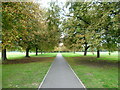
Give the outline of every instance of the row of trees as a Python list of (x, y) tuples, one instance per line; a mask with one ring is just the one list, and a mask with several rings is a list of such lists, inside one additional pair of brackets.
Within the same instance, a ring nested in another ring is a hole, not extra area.
[(85, 57), (87, 54), (87, 50), (90, 49), (92, 51), (97, 51), (97, 57), (100, 57), (100, 50), (106, 50), (110, 52), (113, 51), (118, 50), (118, 46), (119, 40), (118, 41), (119, 35), (119, 18), (120, 10), (119, 6), (120, 2), (67, 2), (66, 4), (66, 8), (69, 8), (69, 13), (66, 13), (63, 24), (63, 28), (64, 34), (65, 36), (63, 41), (65, 46), (70, 49), (75, 51), (79, 51), (84, 49), (84, 53)]
[(38, 54), (38, 50), (43, 51), (49, 51), (54, 49), (54, 47), (58, 45), (59, 41), (60, 34), (59, 27), (58, 27), (60, 22), (59, 17), (59, 8), (55, 3), (51, 3), (50, 6), (50, 8), (46, 9), (41, 8), (39, 4), (31, 2), (2, 2), (2, 60), (6, 60), (7, 59), (6, 54), (6, 49), (11, 50), (26, 50), (26, 57), (29, 57), (29, 50), (36, 50), (36, 55)]
[[(88, 48), (92, 51), (97, 51), (97, 57), (100, 57), (100, 50), (107, 50), (110, 52), (116, 50), (117, 50), (119, 41), (118, 42), (119, 35), (119, 31), (118, 33), (119, 27), (119, 10), (120, 12), (119, 6), (120, 2), (97, 2), (93, 1), (95, 2), (67, 2), (65, 7), (62, 9), (54, 2), (50, 3), (50, 7), (46, 9), (41, 8), (37, 3), (29, 2), (2, 2), (2, 60), (6, 60), (7, 59), (6, 54), (6, 49), (9, 50), (17, 50), (15, 49), (22, 50), (26, 50), (26, 57), (29, 57), (29, 50), (34, 50), (36, 51), (36, 55), (38, 54), (38, 50), (43, 51), (50, 51), (54, 50), (54, 47), (59, 45), (58, 44), (63, 40), (60, 40), (61, 36), (61, 28), (63, 29), (62, 34), (64, 34), (63, 42), (66, 47), (71, 50), (77, 51), (84, 50), (84, 55), (87, 55)], [(65, 9), (65, 13), (64, 11), (65, 16), (61, 18), (62, 14), (64, 13), (60, 11)], [(66, 13), (66, 10), (69, 11), (69, 13)]]

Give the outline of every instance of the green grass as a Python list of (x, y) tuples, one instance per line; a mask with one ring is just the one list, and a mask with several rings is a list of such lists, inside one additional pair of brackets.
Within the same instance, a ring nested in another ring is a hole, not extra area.
[(78, 65), (80, 66), (71, 65), (73, 69), (78, 76), (80, 78), (87, 88), (118, 88), (118, 69), (114, 67), (109, 68), (107, 67), (93, 67), (85, 65)]
[[(110, 56), (108, 53), (109, 52), (100, 52), (100, 56), (101, 54), (100, 58), (97, 58), (97, 60), (111, 60), (118, 61), (118, 52), (112, 52)], [(61, 54), (65, 57), (81, 57), (81, 56), (85, 57), (90, 56), (88, 57), (92, 56), (90, 57), (96, 57), (96, 53), (95, 51), (94, 55), (90, 52), (87, 53), (87, 56), (83, 56), (83, 52), (81, 52), (77, 53), (73, 54), (75, 53), (63, 53)]]
[[(7, 59), (11, 60), (12, 59), (20, 59), (25, 57), (25, 53), (19, 52), (7, 52)], [(30, 57), (32, 55), (34, 55), (34, 53), (30, 53)]]
[(105, 54), (101, 55), (101, 57), (96, 60), (119, 60), (118, 57), (118, 53), (117, 52), (115, 53), (110, 54), (112, 55)]
[[(25, 57), (25, 53), (19, 52), (7, 52), (7, 58), (8, 60), (17, 59), (21, 59)], [(35, 55), (35, 53), (29, 53), (30, 56), (34, 57), (54, 57), (58, 54), (56, 53), (47, 53), (43, 54), (45, 53), (42, 54), (38, 53), (38, 56)], [(1, 52), (0, 54), (0, 60), (1, 58)]]
[[(78, 59), (72, 58), (71, 59), (71, 54), (69, 53), (70, 54), (65, 53), (67, 54), (63, 54), (63, 55), (71, 66), (77, 75), (82, 81), (87, 88), (118, 88), (118, 68), (114, 66), (104, 65), (100, 66), (100, 65), (98, 66), (94, 64), (88, 63), (87, 64), (81, 63), (83, 62), (79, 59), (82, 57), (76, 58)], [(106, 54), (105, 57), (106, 55), (106, 60), (110, 60), (109, 58), (111, 57), (108, 57), (108, 59)], [(116, 56), (116, 54), (112, 55), (114, 56), (110, 56), (112, 57)], [(73, 57), (75, 57), (74, 55)]]
[(2, 65), (2, 78), (3, 82), (2, 80), (3, 84), (2, 82), (3, 86), (1, 87), (6, 88), (38, 88), (38, 87), (42, 81), (51, 64), (51, 62), (45, 62), (43, 63), (39, 62), (35, 62), (37, 63), (33, 63), (19, 64), (14, 64)]
[(37, 57), (56, 57), (57, 53), (46, 53), (44, 54), (39, 54), (36, 56), (37, 55), (32, 55), (30, 56)]
[[(31, 62), (33, 63), (17, 64), (12, 64), (2, 65), (2, 66), (3, 73), (2, 71), (3, 86), (1, 87), (6, 88), (37, 88), (40, 84), (43, 78), (51, 64), (51, 62)], [(71, 53), (62, 53), (64, 57), (68, 57), (67, 59), (69, 63), (72, 67), (75, 72), (85, 85), (88, 88), (113, 88), (117, 87), (118, 83), (118, 68), (114, 67), (110, 67), (106, 66), (102, 67), (98, 67), (94, 66), (81, 64), (79, 66), (78, 64), (76, 65), (77, 62), (72, 58), (70, 57), (84, 57), (83, 54), (84, 53), (75, 53), (77, 54)], [(117, 60), (116, 56), (119, 55), (115, 52), (110, 55), (110, 56), (106, 53), (101, 53), (101, 59), (112, 60)], [(8, 55), (8, 59), (19, 59), (24, 57), (25, 55), (25, 53), (10, 53), (6, 55)], [(34, 53), (29, 54), (33, 57), (55, 57), (57, 53), (52, 53), (40, 54), (37, 56), (35, 56), (35, 53)], [(95, 57), (95, 55), (93, 55), (90, 53), (88, 53), (88, 56), (92, 56)], [(80, 62), (79, 60), (78, 63)]]
[[(38, 87), (42, 81), (50, 66), (53, 60), (53, 59), (50, 58), (48, 61), (36, 62), (27, 63), (17, 64), (3, 64), (2, 67), (2, 87), (5, 88), (38, 88)], [(16, 52), (7, 52), (7, 58), (10, 60), (18, 59), (22, 59), (23, 58), (24, 60), (25, 54), (26, 53)], [(35, 53), (30, 53), (30, 56), (33, 57), (55, 57), (57, 53), (52, 53), (40, 54), (37, 56), (35, 56)]]
[(73, 54), (75, 53), (62, 53), (63, 57), (79, 57), (83, 55), (78, 53)]

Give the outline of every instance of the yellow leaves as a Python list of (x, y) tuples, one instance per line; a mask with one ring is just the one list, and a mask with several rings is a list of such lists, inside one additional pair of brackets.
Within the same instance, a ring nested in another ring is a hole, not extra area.
[(78, 34), (76, 34), (76, 38), (80, 38), (85, 36), (84, 35)]
[[(53, 21), (53, 23), (50, 27), (50, 24), (49, 26), (47, 20), (47, 16), (45, 16), (46, 11), (41, 9), (40, 11), (39, 7), (40, 6), (33, 3), (13, 3), (13, 7), (12, 4), (11, 2), (11, 4), (8, 8), (7, 5), (4, 9), (4, 10), (7, 14), (6, 17), (10, 17), (8, 19), (12, 18), (11, 19), (11, 21), (7, 20), (6, 21), (5, 23), (7, 23), (9, 22), (12, 26), (10, 30), (8, 30), (5, 28), (3, 35), (4, 36), (3, 39), (4, 43), (3, 44), (4, 46), (9, 45), (13, 45), (14, 43), (23, 47), (26, 47), (30, 45), (33, 45), (35, 41), (39, 46), (40, 45), (42, 45), (42, 47), (46, 47), (46, 45), (50, 43), (51, 48), (52, 47), (59, 41), (58, 30), (58, 23), (59, 19), (58, 17), (54, 17), (50, 20), (48, 21)], [(10, 22), (15, 19), (17, 21), (14, 21), (14, 25)], [(40, 42), (36, 42), (37, 41), (42, 41)], [(54, 22), (55, 19), (56, 22)], [(47, 28), (51, 27), (50, 28), (50, 29)], [(48, 45), (47, 48), (49, 48)], [(43, 45), (46, 44), (45, 46)]]
[(2, 39), (3, 43), (1, 44), (4, 46), (8, 46), (9, 44), (9, 46), (14, 44), (12, 42), (16, 40), (17, 40), (16, 35), (16, 31), (14, 30), (9, 31), (11, 32), (4, 32)]

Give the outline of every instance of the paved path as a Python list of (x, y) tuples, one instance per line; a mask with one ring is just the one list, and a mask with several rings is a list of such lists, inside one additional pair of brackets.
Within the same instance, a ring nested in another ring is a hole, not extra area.
[(42, 84), (39, 88), (85, 88), (84, 86), (75, 75), (64, 58), (61, 54), (57, 54), (57, 56), (52, 64), (52, 65), (49, 72), (48, 73), (44, 80)]

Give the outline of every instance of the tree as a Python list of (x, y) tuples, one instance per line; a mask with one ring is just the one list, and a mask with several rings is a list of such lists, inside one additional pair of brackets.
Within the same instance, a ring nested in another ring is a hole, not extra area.
[(16, 12), (15, 7), (21, 5), (19, 3), (15, 4), (16, 3), (12, 3), (8, 2), (10, 3), (6, 2), (8, 3), (3, 2), (2, 5), (2, 60), (6, 60), (7, 59), (6, 54), (6, 48), (11, 48), (13, 46), (13, 42), (15, 41), (12, 41), (17, 39), (17, 32), (15, 28), (15, 26), (17, 22), (15, 19), (16, 18), (18, 18), (15, 12)]
[[(106, 42), (106, 46), (109, 47), (105, 49), (109, 50), (113, 50), (110, 48), (116, 48), (118, 44), (117, 38), (118, 36), (118, 21), (116, 20), (119, 20), (114, 18), (118, 17), (119, 11), (119, 10), (118, 6), (119, 2), (99, 2), (93, 1), (95, 2), (77, 2), (67, 3), (68, 5), (69, 11), (69, 15), (67, 15), (69, 18), (67, 18), (67, 23), (70, 23), (63, 26), (65, 26), (66, 27), (65, 32), (67, 37), (71, 37), (72, 35), (72, 38), (66, 38), (69, 39), (73, 39), (73, 41), (75, 37), (75, 39), (79, 39), (74, 42), (71, 43), (77, 44), (76, 41), (80, 41), (79, 44), (80, 45), (83, 47), (84, 47), (84, 55), (88, 54), (87, 53), (88, 48), (96, 48), (97, 52), (97, 56), (99, 59), (100, 55), (100, 49), (101, 51), (104, 47)], [(70, 17), (71, 21), (69, 20)], [(109, 29), (109, 33), (108, 31)]]
[(86, 29), (90, 24), (90, 20), (89, 16), (90, 16), (88, 13), (90, 6), (91, 8), (90, 3), (83, 3), (79, 2), (76, 2), (72, 3), (68, 3), (71, 5), (69, 9), (70, 12), (68, 16), (72, 19), (70, 20), (72, 21), (68, 20), (69, 22), (67, 23), (72, 23), (68, 26), (69, 28), (70, 29), (66, 29), (66, 30), (72, 34), (70, 35), (76, 38), (76, 41), (72, 43), (76, 44), (74, 46), (76, 47), (76, 45), (78, 46), (79, 44), (79, 49), (82, 45), (84, 48), (84, 53), (85, 57), (87, 55), (87, 51), (90, 46), (89, 47), (89, 42), (87, 41), (90, 41), (86, 39), (88, 39), (86, 35), (87, 34), (87, 30)]
[[(92, 36), (97, 36), (93, 38), (94, 44), (93, 42), (92, 46), (95, 46), (94, 49), (96, 46), (97, 50), (97, 56), (99, 59), (100, 55), (100, 49), (105, 49), (109, 51), (112, 50), (116, 50), (118, 41), (117, 42), (118, 38), (118, 22), (116, 18), (116, 23), (114, 23), (113, 19), (114, 20), (118, 14), (118, 2), (114, 3), (116, 2), (106, 2), (102, 3), (96, 2), (97, 3), (93, 6), (95, 7), (94, 10), (96, 14), (97, 15), (91, 16), (95, 18), (92, 20), (96, 23), (95, 24), (93, 23), (91, 27), (95, 28), (93, 29), (95, 32), (96, 33)], [(114, 24), (116, 27), (115, 29)], [(117, 12), (116, 13), (116, 14), (113, 13)]]
[(54, 50), (54, 47), (59, 45), (60, 38), (61, 34), (60, 27), (61, 22), (60, 19), (60, 6), (59, 8), (58, 3), (52, 2), (50, 4), (50, 8), (47, 9), (47, 12), (49, 13), (46, 13), (47, 17), (46, 16), (47, 26), (47, 30), (46, 35), (47, 33), (46, 37), (47, 35), (47, 42), (45, 43), (48, 43), (46, 47), (48, 50)]
[(38, 30), (40, 26), (41, 21), (42, 22), (39, 18), (41, 18), (41, 10), (39, 9), (39, 5), (35, 3), (31, 2), (26, 3), (22, 2), (14, 2), (16, 3), (10, 2), (3, 2), (2, 5), (3, 10), (2, 8), (3, 17), (2, 20), (3, 25), (2, 30), (3, 30), (2, 35), (3, 39), (2, 40), (2, 52), (3, 50), (2, 55), (4, 61), (6, 58), (6, 48), (13, 48), (14, 46), (23, 47), (21, 48), (26, 49), (26, 57), (29, 57), (29, 53), (30, 47), (31, 49), (33, 45), (34, 47), (34, 42), (33, 42), (35, 38), (34, 37), (36, 30)]

